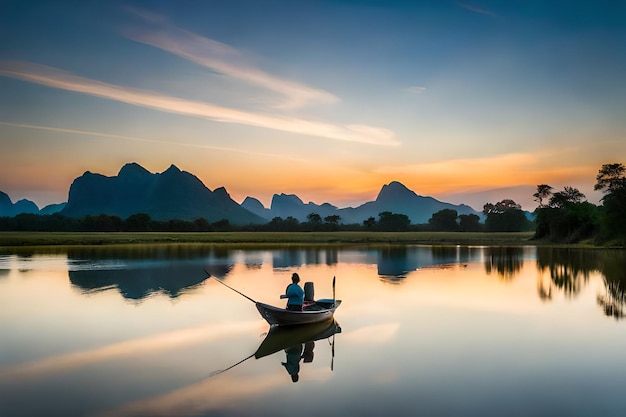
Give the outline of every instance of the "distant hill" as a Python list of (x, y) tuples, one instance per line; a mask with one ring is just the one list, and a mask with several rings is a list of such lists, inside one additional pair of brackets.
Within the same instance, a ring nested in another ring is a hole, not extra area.
[(279, 217), (286, 218), (290, 216), (299, 220), (300, 221), (308, 221), (307, 217), (310, 213), (314, 212), (318, 214), (323, 218), (330, 215), (335, 215), (340, 209), (328, 203), (323, 203), (321, 206), (311, 202), (305, 204), (300, 198), (292, 194), (275, 194), (272, 199), (270, 210), (272, 217)]
[(153, 174), (134, 162), (123, 166), (117, 176), (108, 177), (86, 171), (81, 177), (75, 179), (70, 188), (67, 205), (59, 213), (69, 217), (83, 217), (87, 215), (109, 214), (125, 218), (137, 213), (146, 213), (156, 220), (167, 220), (171, 219), (194, 220), (202, 217), (212, 223), (226, 218), (233, 224), (256, 224), (265, 223), (265, 220), (242, 207), (234, 201), (223, 187), (211, 191), (195, 176), (172, 165), (165, 172)]
[(33, 202), (29, 200), (25, 199), (20, 200), (15, 203), (12, 202), (9, 196), (5, 193), (0, 191), (0, 217), (12, 217), (22, 213), (35, 214), (39, 214), (39, 209), (37, 205)]
[(246, 197), (241, 204), (242, 207), (251, 212), (261, 217), (266, 220), (271, 220), (272, 216), (270, 209), (264, 207), (262, 203), (258, 199), (251, 197)]
[(66, 203), (60, 203), (56, 204), (51, 204), (44, 207), (39, 211), (39, 214), (44, 215), (48, 215), (60, 212), (66, 205)]
[(313, 212), (319, 214), (322, 218), (332, 215), (340, 215), (342, 223), (361, 223), (371, 217), (378, 219), (378, 214), (385, 211), (407, 215), (413, 224), (427, 223), (433, 213), (446, 209), (456, 210), (458, 214), (475, 214), (481, 216), (479, 212), (464, 204), (457, 205), (439, 201), (431, 197), (421, 196), (412, 191), (399, 182), (394, 181), (382, 187), (375, 201), (365, 203), (355, 208), (338, 208), (328, 203), (318, 205), (311, 202), (305, 204), (297, 195), (279, 194), (274, 195), (269, 209), (263, 207), (259, 201), (248, 196), (242, 205), (267, 220), (277, 217), (286, 218), (290, 216), (303, 222), (308, 220), (307, 216)]
[(74, 180), (70, 187), (68, 202), (46, 206), (40, 211), (32, 201), (21, 200), (13, 204), (7, 194), (0, 192), (0, 216), (14, 216), (20, 213), (52, 214), (57, 212), (68, 217), (79, 218), (88, 215), (108, 214), (126, 218), (133, 214), (146, 213), (156, 220), (178, 219), (191, 221), (201, 217), (212, 223), (224, 219), (235, 225), (258, 224), (266, 223), (277, 217), (284, 218), (291, 217), (306, 223), (308, 214), (317, 213), (323, 219), (328, 216), (339, 215), (341, 224), (361, 223), (371, 217), (378, 219), (379, 213), (387, 211), (407, 215), (413, 224), (426, 224), (435, 212), (445, 209), (456, 210), (458, 214), (475, 214), (483, 218), (482, 214), (466, 204), (454, 204), (440, 201), (432, 197), (419, 195), (396, 180), (383, 185), (376, 199), (356, 207), (339, 208), (329, 203), (318, 204), (311, 202), (305, 203), (295, 194), (274, 194), (269, 208), (264, 207), (258, 199), (248, 196), (239, 206), (230, 196), (223, 186), (211, 191), (195, 176), (172, 165), (163, 173), (152, 173), (136, 163), (128, 163), (122, 167), (117, 176), (109, 177), (88, 171)]

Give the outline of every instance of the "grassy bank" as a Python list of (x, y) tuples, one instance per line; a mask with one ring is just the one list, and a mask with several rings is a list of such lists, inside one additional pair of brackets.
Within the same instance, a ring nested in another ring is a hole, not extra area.
[(463, 245), (533, 245), (532, 232), (510, 233), (446, 232), (304, 232), (223, 232), (197, 233), (127, 232), (103, 233), (91, 232), (70, 233), (52, 232), (0, 232), (0, 248), (36, 246), (82, 246), (180, 243), (217, 244), (298, 244), (306, 245), (313, 244), (417, 244), (440, 245), (456, 244)]

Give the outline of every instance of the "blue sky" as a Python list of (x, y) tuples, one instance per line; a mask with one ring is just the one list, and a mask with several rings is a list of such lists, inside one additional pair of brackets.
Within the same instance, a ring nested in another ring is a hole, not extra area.
[(420, 194), (481, 209), (484, 203), (510, 198), (533, 210), (532, 193), (537, 184), (578, 187), (594, 203), (599, 196), (592, 191), (598, 169), (605, 163), (626, 162), (626, 1), (301, 1), (114, 1), (5, 1), (0, 4), (0, 130), (0, 188), (14, 199), (29, 198), (41, 206), (66, 200), (71, 181), (87, 170), (114, 176), (125, 162), (136, 162), (153, 172), (163, 172), (171, 163), (198, 176), (211, 190), (223, 185), (238, 203), (250, 194), (268, 206), (273, 193), (295, 193), (304, 200), (346, 206), (373, 200), (382, 185), (396, 180)]

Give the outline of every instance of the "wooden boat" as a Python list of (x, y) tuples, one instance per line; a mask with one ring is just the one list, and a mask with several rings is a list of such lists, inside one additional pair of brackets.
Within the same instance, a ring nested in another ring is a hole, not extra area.
[(328, 338), (337, 333), (341, 333), (341, 328), (333, 318), (319, 322), (294, 326), (272, 326), (265, 338), (259, 346), (254, 355), (256, 359), (271, 355), (277, 352), (296, 345)]
[(322, 322), (332, 318), (336, 309), (340, 306), (341, 300), (335, 299), (335, 277), (333, 277), (332, 287), (333, 291), (333, 298), (313, 300), (313, 283), (309, 282), (305, 283), (305, 295), (303, 309), (302, 311), (289, 310), (256, 301), (250, 297), (224, 283), (221, 278), (215, 275), (217, 270), (213, 267), (206, 267), (205, 271), (209, 277), (215, 276), (217, 282), (241, 295), (255, 304), (262, 317), (271, 325), (276, 326), (288, 326)]
[(295, 311), (282, 308), (259, 302), (255, 302), (257, 308), (262, 317), (271, 325), (284, 326), (288, 326), (315, 323), (329, 320), (333, 317), (335, 310), (341, 305), (341, 300), (327, 299), (322, 299), (305, 303), (302, 311)]

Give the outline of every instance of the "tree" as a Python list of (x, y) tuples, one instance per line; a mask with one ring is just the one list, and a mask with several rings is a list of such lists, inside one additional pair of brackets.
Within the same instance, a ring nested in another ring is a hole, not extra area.
[(367, 229), (371, 230), (372, 229), (376, 226), (376, 219), (373, 217), (369, 217), (368, 219), (363, 221), (363, 226)]
[(626, 188), (626, 166), (620, 163), (615, 163), (611, 164), (604, 164), (599, 171), (596, 178), (597, 182), (594, 187), (594, 190), (602, 190), (605, 192), (611, 193), (617, 190)]
[(483, 212), (486, 216), (485, 227), (487, 231), (496, 232), (514, 232), (526, 230), (529, 228), (530, 223), (521, 209), (521, 206), (510, 199), (505, 199), (495, 204), (489, 203), (485, 204), (483, 208)]
[(341, 216), (337, 215), (329, 215), (324, 218), (324, 221), (329, 224), (338, 225), (339, 222), (341, 218)]
[(200, 232), (210, 231), (210, 225), (208, 221), (205, 218), (201, 217), (202, 218), (198, 218), (193, 221), (195, 231), (202, 231)]
[(329, 215), (324, 218), (325, 224), (326, 222), (327, 229), (332, 230), (338, 230), (339, 226), (339, 222), (341, 218), (339, 215)]
[(280, 217), (275, 217), (267, 224), (267, 228), (271, 231), (297, 231), (299, 226), (299, 221), (295, 218), (289, 215), (285, 220)]
[[(307, 217), (309, 230), (313, 231), (317, 231), (321, 229), (321, 227), (322, 219), (320, 215), (314, 212), (313, 212), (306, 216)], [(305, 228), (306, 228), (307, 224), (304, 224)]]
[(554, 242), (573, 243), (592, 236), (596, 232), (597, 226), (597, 207), (594, 205), (585, 201), (585, 195), (576, 188), (565, 185), (563, 191), (553, 193), (547, 205), (541, 205), (535, 211), (535, 221), (536, 225), (535, 234), (535, 238), (539, 239), (546, 238)]
[(539, 203), (539, 207), (543, 207), (543, 200), (549, 198), (552, 193), (553, 187), (550, 186), (546, 184), (539, 184), (541, 185), (537, 185), (537, 191), (533, 196), (538, 203)]
[(124, 224), (127, 231), (150, 231), (150, 226), (151, 218), (148, 214), (144, 213), (138, 213), (130, 216), (125, 220)]
[(459, 216), (459, 230), (465, 232), (470, 232), (481, 231), (482, 228), (480, 222), (480, 217), (475, 214), (463, 214)]
[(407, 231), (410, 225), (410, 220), (408, 216), (403, 214), (398, 214), (386, 211), (379, 213), (378, 230), (385, 231), (390, 231), (394, 232)]
[(211, 224), (211, 228), (216, 231), (229, 231), (231, 227), (230, 223), (228, 219), (222, 219), (220, 220), (215, 222)]
[(322, 219), (320, 215), (316, 213), (313, 212), (308, 215), (307, 214), (307, 219), (310, 224), (313, 225), (317, 225), (321, 224)]
[(432, 216), (428, 221), (433, 230), (440, 231), (454, 231), (458, 230), (459, 226), (457, 223), (458, 211), (451, 209), (443, 209), (431, 215)]
[(554, 208), (562, 208), (568, 205), (574, 204), (582, 202), (585, 197), (585, 195), (575, 188), (567, 186), (565, 186), (563, 191), (554, 193), (550, 199), (548, 206)]
[(596, 177), (597, 182), (593, 189), (598, 190), (602, 190), (605, 194), (602, 199), (603, 206), (599, 222), (601, 231), (599, 236), (603, 240), (608, 240), (613, 239), (623, 244), (626, 243), (626, 216), (624, 215), (626, 204), (626, 168), (622, 163), (604, 164)]

